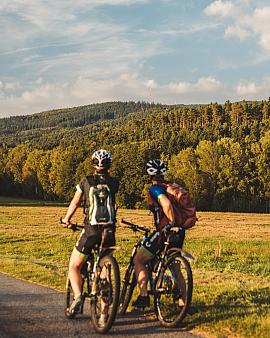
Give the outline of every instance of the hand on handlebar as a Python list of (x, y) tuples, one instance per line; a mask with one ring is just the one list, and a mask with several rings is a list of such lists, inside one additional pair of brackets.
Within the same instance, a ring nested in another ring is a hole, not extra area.
[(165, 227), (165, 231), (169, 231), (172, 227), (172, 225), (171, 224), (167, 224)]
[(61, 216), (60, 220), (60, 224), (62, 224), (64, 228), (72, 229), (70, 228), (74, 227), (74, 223), (73, 225), (70, 221), (65, 220), (65, 217), (63, 220), (62, 218)]
[(178, 232), (184, 229), (182, 228), (184, 227), (178, 226), (174, 226), (171, 224), (167, 224), (164, 228), (165, 232), (171, 232), (169, 231)]

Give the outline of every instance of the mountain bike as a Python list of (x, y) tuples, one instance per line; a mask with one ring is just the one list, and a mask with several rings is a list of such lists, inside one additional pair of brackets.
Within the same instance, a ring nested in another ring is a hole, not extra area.
[[(179, 231), (179, 227), (172, 227), (169, 229), (163, 230), (166, 237), (164, 249), (154, 257), (152, 261), (148, 264), (149, 282), (148, 289), (148, 293), (154, 296), (154, 308), (156, 316), (162, 326), (169, 327), (175, 327), (183, 320), (187, 313), (192, 299), (193, 282), (192, 271), (187, 258), (194, 259), (192, 255), (182, 249), (171, 246), (174, 241), (175, 236)], [(144, 241), (140, 240), (134, 245), (122, 284), (122, 289), (120, 295), (118, 313), (124, 315), (130, 302), (136, 283), (136, 278), (134, 268), (134, 258), (138, 249)], [(135, 232), (139, 231), (144, 233), (144, 239), (148, 238), (151, 231), (149, 228), (126, 221), (122, 219), (121, 223), (126, 225)]]
[[(81, 269), (81, 273), (83, 281), (81, 295), (82, 293), (82, 304), (80, 312), (82, 315), (86, 299), (90, 300), (90, 315), (92, 324), (96, 332), (101, 333), (106, 333), (112, 326), (116, 317), (118, 305), (120, 289), (120, 275), (118, 263), (112, 254), (116, 247), (102, 247), (103, 239), (102, 241), (100, 246), (96, 245), (91, 256), (90, 254)], [(67, 277), (66, 290), (66, 303), (65, 314), (68, 319), (72, 319), (75, 317), (75, 313), (71, 313), (69, 309), (74, 297), (69, 277)], [(100, 317), (103, 309), (106, 308), (107, 316), (106, 321), (100, 324)], [(76, 224), (72, 224), (71, 228), (74, 232), (85, 227)], [(103, 238), (104, 230), (102, 237)]]

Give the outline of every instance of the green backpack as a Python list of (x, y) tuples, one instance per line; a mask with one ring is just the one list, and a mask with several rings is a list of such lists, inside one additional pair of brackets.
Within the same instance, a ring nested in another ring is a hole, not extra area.
[(90, 224), (95, 225), (100, 225), (113, 224), (115, 221), (115, 211), (113, 206), (110, 188), (107, 184), (102, 184), (98, 184), (90, 187), (89, 194), (89, 220)]

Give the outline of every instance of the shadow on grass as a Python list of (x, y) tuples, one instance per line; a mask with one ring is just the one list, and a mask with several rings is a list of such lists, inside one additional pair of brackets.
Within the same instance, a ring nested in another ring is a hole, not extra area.
[(212, 304), (206, 304), (203, 302), (193, 302), (192, 306), (190, 307), (189, 314), (184, 321), (188, 330), (192, 329), (201, 324), (209, 324), (230, 319), (235, 322), (249, 315), (256, 314), (265, 315), (269, 312), (270, 298), (270, 288), (261, 288), (254, 290), (238, 290), (231, 292), (226, 291), (218, 295)]

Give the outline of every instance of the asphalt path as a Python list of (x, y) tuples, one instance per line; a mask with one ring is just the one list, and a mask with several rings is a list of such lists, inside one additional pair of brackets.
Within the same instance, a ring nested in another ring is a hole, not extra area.
[[(0, 337), (3, 338), (67, 338), (74, 337), (78, 338), (83, 337), (101, 337), (101, 335), (96, 333), (91, 325), (89, 317), (89, 311), (85, 303), (85, 313), (72, 320), (66, 319), (64, 315), (64, 307), (65, 297), (64, 293), (33, 283), (11, 277), (5, 274), (0, 273)], [(189, 332), (183, 327), (168, 329), (161, 327), (158, 321), (154, 318), (153, 314), (130, 313), (125, 316), (117, 318), (111, 330), (106, 335), (106, 337), (165, 337), (192, 338), (200, 338), (202, 337)]]

